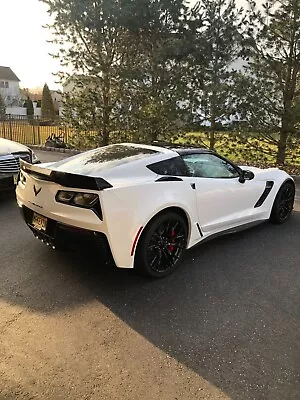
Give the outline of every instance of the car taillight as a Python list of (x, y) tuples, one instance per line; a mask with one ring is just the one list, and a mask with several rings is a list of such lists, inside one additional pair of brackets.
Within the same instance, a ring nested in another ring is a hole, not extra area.
[(63, 191), (59, 190), (57, 193), (55, 198), (57, 202), (67, 205), (83, 208), (90, 209), (95, 212), (98, 217), (102, 220), (102, 212), (100, 204), (99, 196), (94, 193), (88, 193), (69, 191)]

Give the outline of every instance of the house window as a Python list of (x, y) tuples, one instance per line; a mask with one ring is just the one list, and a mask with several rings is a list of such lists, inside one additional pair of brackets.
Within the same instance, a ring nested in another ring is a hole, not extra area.
[(4, 82), (2, 81), (0, 81), (0, 88), (4, 88)]
[(9, 84), (6, 80), (5, 84), (5, 88), (9, 88)]
[(9, 94), (7, 97), (7, 101), (11, 102), (9, 101), (11, 101), (11, 96)]

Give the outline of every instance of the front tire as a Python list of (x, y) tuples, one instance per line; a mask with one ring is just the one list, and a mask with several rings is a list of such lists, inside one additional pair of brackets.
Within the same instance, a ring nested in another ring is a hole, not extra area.
[(174, 212), (165, 212), (152, 219), (147, 226), (141, 236), (137, 249), (135, 261), (135, 268), (144, 275), (157, 278), (165, 277), (173, 272), (179, 264), (187, 247), (187, 242), (188, 230), (186, 222), (182, 216)]
[(270, 220), (272, 223), (279, 224), (286, 222), (289, 218), (293, 209), (295, 196), (295, 187), (293, 182), (287, 180), (280, 188), (276, 196), (271, 213)]

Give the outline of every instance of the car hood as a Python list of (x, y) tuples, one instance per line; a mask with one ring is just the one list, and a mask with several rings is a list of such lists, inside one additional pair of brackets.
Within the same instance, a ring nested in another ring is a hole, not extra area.
[(0, 156), (12, 153), (23, 152), (27, 152), (29, 151), (28, 147), (27, 147), (23, 145), (6, 139), (0, 138)]

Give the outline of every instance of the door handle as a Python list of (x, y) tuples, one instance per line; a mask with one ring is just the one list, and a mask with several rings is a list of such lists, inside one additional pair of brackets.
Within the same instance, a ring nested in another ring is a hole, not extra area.
[(196, 188), (196, 184), (195, 183), (191, 183), (191, 187), (194, 191)]

